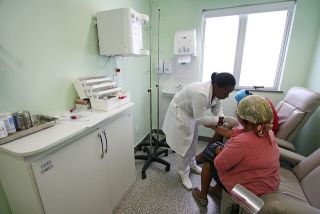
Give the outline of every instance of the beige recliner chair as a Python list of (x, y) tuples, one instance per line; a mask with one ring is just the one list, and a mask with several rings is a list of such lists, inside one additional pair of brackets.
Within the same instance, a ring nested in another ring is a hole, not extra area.
[[(293, 164), (298, 164), (291, 170), (280, 168), (280, 184), (279, 191), (262, 195), (259, 198), (263, 200), (264, 204), (258, 213), (270, 213), (274, 214), (281, 213), (295, 214), (320, 213), (320, 181), (319, 183), (320, 175), (320, 148), (307, 157), (300, 155), (284, 149), (281, 149), (281, 158), (289, 161)], [(234, 199), (224, 192), (221, 201), (221, 214), (229, 213), (231, 205), (235, 203)], [(253, 213), (243, 206), (240, 212), (245, 213)]]
[(279, 130), (275, 136), (279, 139), (277, 142), (280, 146), (291, 151), (295, 151), (295, 147), (292, 143), (288, 142), (293, 140), (296, 135), (320, 104), (320, 93), (312, 91), (308, 89), (301, 87), (292, 87), (287, 93), (283, 100), (279, 102), (276, 108), (278, 114), (279, 120)]

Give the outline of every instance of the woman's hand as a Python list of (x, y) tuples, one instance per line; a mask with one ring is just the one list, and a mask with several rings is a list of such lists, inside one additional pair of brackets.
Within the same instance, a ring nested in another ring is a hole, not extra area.
[(218, 126), (222, 126), (224, 122), (224, 117), (219, 117), (219, 119), (217, 125)]

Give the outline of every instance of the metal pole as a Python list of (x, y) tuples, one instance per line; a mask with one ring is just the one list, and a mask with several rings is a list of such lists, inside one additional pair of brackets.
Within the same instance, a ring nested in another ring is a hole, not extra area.
[(158, 9), (158, 22), (157, 41), (158, 41), (157, 46), (157, 62), (158, 66), (157, 83), (157, 140), (159, 143), (159, 104), (160, 98), (159, 100), (160, 95), (159, 88), (159, 79), (160, 57), (160, 26), (160, 9)]
[[(149, 123), (150, 127), (149, 139), (150, 147), (152, 146), (152, 53), (152, 34), (151, 21), (153, 20), (150, 20), (150, 39), (149, 44), (150, 48), (149, 55), (149, 74), (150, 72), (149, 79), (149, 90), (148, 88), (149, 96), (149, 116), (150, 116), (149, 120), (150, 124)], [(152, 17), (152, 5), (151, 8), (151, 16), (149, 17)]]

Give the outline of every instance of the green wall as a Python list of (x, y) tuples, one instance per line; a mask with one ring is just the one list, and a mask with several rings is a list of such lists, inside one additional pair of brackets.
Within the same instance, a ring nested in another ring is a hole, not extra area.
[[(20, 110), (28, 110), (33, 114), (48, 114), (68, 109), (73, 106), (73, 101), (77, 96), (72, 84), (79, 76), (98, 75), (113, 75), (113, 61), (99, 55), (97, 44), (97, 33), (94, 16), (97, 11), (125, 7), (130, 7), (138, 12), (150, 15), (150, 0), (57, 0), (53, 1), (47, 0), (31, 0), (27, 1), (11, 0), (0, 0), (0, 111), (14, 112)], [(148, 130), (148, 96), (147, 96), (149, 61), (149, 57), (123, 57), (117, 59), (117, 64), (122, 70), (119, 79), (122, 87), (131, 94), (131, 99), (135, 104), (133, 111), (133, 116), (135, 135), (135, 143), (139, 142), (146, 134)], [(0, 214), (9, 213), (8, 205), (0, 185)], [(145, 32), (145, 47), (149, 49), (149, 33)]]
[[(299, 153), (307, 156), (320, 147), (320, 138), (319, 134), (320, 126), (320, 107), (312, 116), (302, 129), (297, 138), (295, 142), (296, 148)], [(311, 71), (307, 85), (307, 87), (315, 91), (320, 92), (320, 87), (319, 83), (320, 77), (320, 29), (319, 29), (317, 45), (316, 43), (315, 48), (315, 52), (312, 64), (311, 65)]]

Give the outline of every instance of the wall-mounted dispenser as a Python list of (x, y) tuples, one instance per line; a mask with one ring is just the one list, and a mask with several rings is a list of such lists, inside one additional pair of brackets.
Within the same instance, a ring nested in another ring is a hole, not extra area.
[(142, 31), (144, 23), (145, 24), (149, 21), (149, 17), (146, 15), (138, 13), (130, 8), (120, 8), (118, 9), (96, 12), (97, 19), (97, 23), (99, 42), (100, 55), (113, 56), (117, 55), (126, 56), (131, 56), (148, 55), (149, 51), (143, 48)]
[(166, 59), (168, 60), (164, 60), (163, 63), (163, 73), (167, 74), (171, 74), (173, 69), (172, 68), (172, 63), (170, 59)]
[(179, 31), (175, 33), (174, 48), (174, 54), (178, 56), (177, 62), (180, 64), (185, 64), (190, 62), (192, 58), (192, 56), (196, 56), (196, 31), (194, 28), (193, 30), (183, 31)]
[(172, 65), (171, 59), (160, 59), (159, 62), (159, 67), (158, 69), (158, 64), (155, 65), (155, 69), (157, 73), (164, 74), (171, 74), (173, 70)]

